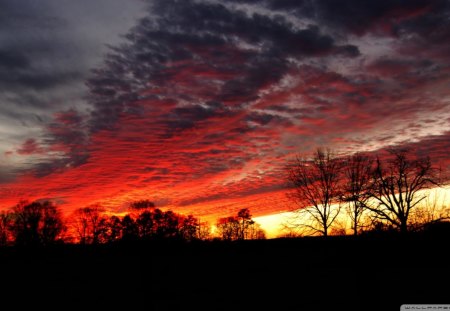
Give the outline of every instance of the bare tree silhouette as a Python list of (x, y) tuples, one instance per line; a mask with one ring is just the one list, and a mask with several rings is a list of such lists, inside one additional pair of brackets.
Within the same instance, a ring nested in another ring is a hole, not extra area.
[(161, 212), (161, 217), (158, 218), (158, 222), (157, 235), (158, 238), (181, 238), (181, 233), (180, 231), (182, 223), (182, 218), (177, 214), (170, 210), (165, 212)]
[(249, 226), (255, 223), (254, 222), (253, 220), (252, 220), (250, 212), (248, 208), (244, 208), (240, 210), (239, 209), (237, 216), (239, 223), (238, 239), (242, 240), (247, 238)]
[(216, 227), (218, 231), (218, 235), (224, 240), (230, 241), (233, 240), (256, 239), (265, 239), (265, 233), (255, 221), (251, 218), (251, 214), (248, 208), (244, 208), (239, 210), (236, 216), (232, 216), (221, 218), (219, 218), (216, 224)]
[(100, 237), (100, 241), (104, 243), (109, 243), (117, 241), (121, 238), (122, 232), (122, 226), (121, 221), (119, 217), (113, 215), (107, 218), (103, 218), (101, 222), (100, 227), (102, 228)]
[(218, 233), (221, 239), (227, 241), (237, 240), (239, 237), (240, 228), (240, 224), (238, 218), (234, 216), (231, 216), (227, 217), (219, 218), (217, 222), (216, 227), (218, 231)]
[(411, 158), (409, 150), (403, 150), (391, 149), (389, 158), (383, 160), (377, 157), (373, 177), (373, 183), (368, 193), (370, 198), (374, 203), (366, 204), (366, 208), (374, 213), (376, 220), (386, 221), (403, 233), (408, 232), (408, 223), (412, 210), (418, 206), (428, 196), (421, 191), (437, 185), (437, 179), (434, 174), (435, 170), (432, 166), (430, 158)]
[(78, 236), (79, 240), (81, 244), (96, 244), (100, 243), (100, 238), (105, 230), (105, 224), (104, 217), (100, 214), (104, 211), (100, 206), (96, 205), (92, 205), (92, 206), (81, 208), (75, 211), (73, 217), (73, 225)]
[(199, 239), (199, 231), (200, 223), (198, 219), (191, 215), (187, 215), (189, 216), (183, 218), (182, 220), (181, 227), (181, 234), (183, 239), (189, 241), (196, 240), (194, 239)]
[(296, 216), (294, 220), (290, 225), (296, 227), (300, 226), (309, 229), (313, 234), (318, 233), (327, 236), (330, 228), (340, 211), (340, 204), (335, 205), (340, 196), (339, 182), (340, 178), (341, 161), (329, 150), (317, 149), (312, 159), (309, 159), (297, 157), (295, 161), (287, 166), (288, 174), (288, 179), (292, 187), (289, 197), (300, 207), (294, 211)]
[(138, 216), (136, 220), (136, 224), (138, 232), (138, 236), (143, 239), (148, 239), (152, 237), (155, 233), (156, 230), (154, 216), (154, 212), (152, 211), (146, 210), (141, 213)]
[(205, 221), (201, 221), (199, 220), (197, 232), (198, 239), (203, 240), (209, 240), (211, 237), (211, 226), (209, 222)]
[(357, 236), (360, 226), (360, 222), (369, 198), (368, 191), (371, 184), (374, 160), (367, 155), (357, 153), (344, 158), (344, 177), (345, 179), (342, 188), (341, 200), (346, 204), (346, 211), (352, 223), (353, 235)]
[(130, 215), (127, 215), (122, 218), (121, 224), (122, 228), (122, 240), (127, 241), (133, 241), (137, 239), (139, 234), (139, 230), (137, 225), (135, 221)]
[(255, 221), (251, 220), (247, 229), (246, 237), (247, 239), (256, 240), (266, 239), (266, 235), (265, 231), (261, 228), (260, 224), (256, 223)]

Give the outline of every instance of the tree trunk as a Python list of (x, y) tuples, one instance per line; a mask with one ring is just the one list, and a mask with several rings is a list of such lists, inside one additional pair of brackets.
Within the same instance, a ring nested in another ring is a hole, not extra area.
[(407, 226), (407, 222), (404, 220), (402, 220), (400, 224), (400, 231), (402, 234), (406, 234), (408, 230)]

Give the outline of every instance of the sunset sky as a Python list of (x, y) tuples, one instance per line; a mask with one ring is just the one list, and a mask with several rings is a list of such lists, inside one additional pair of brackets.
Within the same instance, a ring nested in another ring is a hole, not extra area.
[(214, 221), (217, 217), (235, 214), (240, 208), (249, 208), (254, 216), (272, 215), (289, 209), (283, 165), (297, 154), (308, 154), (322, 145), (338, 152), (377, 151), (392, 145), (411, 146), (446, 169), (450, 165), (450, 2), (445, 0), (427, 1), (405, 0), (344, 1), (250, 0), (245, 1), (183, 0), (76, 0), (2, 0), (0, 5), (0, 209), (10, 208), (20, 200), (52, 199), (66, 212), (97, 203), (114, 212), (124, 211), (132, 200), (151, 199), (158, 207)]

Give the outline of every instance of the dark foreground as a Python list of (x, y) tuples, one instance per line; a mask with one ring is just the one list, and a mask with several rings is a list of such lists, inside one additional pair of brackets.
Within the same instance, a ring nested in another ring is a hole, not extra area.
[(236, 242), (232, 243), (216, 242), (183, 243), (179, 242), (160, 242), (89, 247), (73, 245), (62, 245), (44, 249), (27, 249), (9, 248), (0, 250), (2, 310), (36, 309), (83, 310), (324, 310), (399, 310), (403, 303), (450, 304), (448, 281), (450, 277), (450, 269), (448, 257), (449, 237), (422, 235), (405, 237), (395, 236), (363, 237), (356, 239), (350, 237), (287, 239)]

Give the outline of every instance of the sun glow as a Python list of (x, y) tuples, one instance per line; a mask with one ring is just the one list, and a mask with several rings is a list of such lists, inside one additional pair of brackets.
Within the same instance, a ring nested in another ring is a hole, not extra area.
[(259, 224), (260, 224), (261, 228), (265, 231), (267, 238), (274, 238), (279, 237), (283, 235), (283, 233), (287, 233), (284, 227), (286, 223), (290, 218), (294, 216), (292, 212), (284, 212), (282, 213), (256, 217), (252, 219)]

